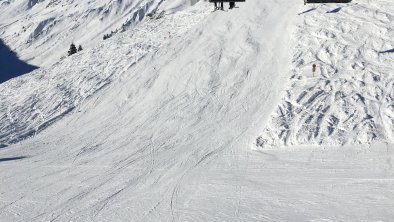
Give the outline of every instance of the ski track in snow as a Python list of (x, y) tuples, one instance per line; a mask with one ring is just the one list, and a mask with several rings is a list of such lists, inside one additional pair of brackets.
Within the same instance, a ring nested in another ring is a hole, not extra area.
[[(274, 150), (251, 149), (251, 143), (264, 123), (280, 101), (280, 92), (285, 89), (291, 66), (290, 39), (294, 24), (302, 21), (294, 4), (282, 1), (269, 0), (265, 1), (248, 1), (234, 10), (206, 15), (212, 6), (202, 1), (186, 12), (186, 16), (167, 21), (181, 27), (163, 26), (164, 34), (169, 27), (180, 35), (157, 46), (150, 53), (144, 49), (141, 57), (131, 53), (131, 60), (121, 57), (138, 44), (126, 33), (100, 45), (97, 53), (85, 52), (54, 65), (65, 72), (55, 75), (74, 84), (75, 80), (105, 70), (112, 75), (108, 84), (100, 90), (72, 101), (77, 104), (72, 112), (33, 137), (0, 149), (0, 158), (14, 157), (14, 160), (0, 160), (0, 218), (5, 221), (324, 221), (387, 221), (393, 217), (394, 184), (392, 162), (394, 153), (392, 144), (381, 144), (370, 149), (363, 147), (321, 147)], [(5, 123), (19, 121), (24, 113), (16, 115), (11, 106), (6, 106)], [(142, 36), (157, 37), (157, 33), (144, 32), (151, 22), (139, 25)], [(24, 78), (37, 78), (35, 73), (5, 84), (15, 84)], [(46, 110), (58, 110), (53, 108), (40, 109), (39, 115), (45, 116)], [(191, 29), (183, 28), (179, 20), (185, 20)], [(80, 84), (77, 88), (91, 89), (91, 84)], [(23, 94), (30, 98), (37, 86)], [(50, 97), (41, 99), (51, 104)], [(165, 21), (173, 18), (164, 16)]]
[[(118, 39), (109, 39), (95, 48), (86, 50), (65, 59), (47, 68), (43, 68), (25, 76), (8, 81), (0, 86), (0, 99), (2, 103), (0, 110), (0, 148), (30, 137), (41, 131), (60, 119), (65, 115), (73, 111), (78, 113), (78, 107), (83, 101), (115, 80), (124, 78), (125, 72), (148, 53), (156, 50), (171, 39), (180, 36), (196, 23), (204, 16), (205, 12), (198, 13), (189, 11), (166, 16), (166, 19), (149, 19), (140, 26), (136, 27), (133, 32), (123, 33)], [(184, 19), (191, 16), (195, 17), (193, 21)], [(111, 52), (117, 52), (115, 58)], [(14, 121), (17, 117), (18, 121)]]
[[(272, 33), (280, 32), (289, 27), (292, 20), (285, 20), (273, 26), (279, 16), (292, 13), (291, 7), (273, 2), (272, 12), (268, 12), (266, 2), (249, 2), (242, 7), (254, 14), (246, 13), (238, 9), (230, 12), (217, 12), (191, 32), (175, 39), (168, 45), (145, 57), (118, 77), (119, 81), (92, 95), (78, 108), (82, 112), (74, 112), (33, 138), (2, 149), (2, 155), (15, 155), (14, 150), (27, 157), (26, 167), (36, 169), (37, 173), (21, 170), (10, 174), (9, 170), (1, 171), (4, 184), (2, 217), (40, 220), (115, 220), (119, 217), (134, 220), (182, 220), (188, 213), (183, 210), (185, 184), (193, 180), (198, 181), (201, 176), (199, 172), (208, 163), (212, 162), (222, 153), (236, 148), (238, 143), (247, 144), (244, 140), (250, 127), (260, 124), (261, 113), (269, 113), (272, 109), (258, 99), (262, 98), (274, 102), (275, 94), (268, 88), (281, 78), (271, 78), (275, 72), (286, 74), (286, 66), (279, 66), (279, 60), (288, 57), (286, 50), (273, 48), (278, 45), (286, 46), (288, 35), (277, 38), (266, 33), (267, 28)], [(211, 12), (211, 5), (203, 3), (196, 5), (196, 10)], [(3, 162), (2, 167), (8, 169), (19, 162)], [(268, 51), (279, 57), (265, 56)], [(186, 21), (197, 20), (192, 14)], [(16, 191), (12, 197), (9, 189)], [(19, 209), (31, 209), (23, 213)], [(234, 17), (241, 21), (232, 21)], [(234, 41), (240, 43), (236, 47)]]
[[(384, 1), (364, 1), (343, 5), (321, 5), (312, 11), (302, 14), (303, 20), (298, 26), (295, 37), (295, 45), (293, 51), (293, 74), (290, 81), (290, 86), (287, 90), (281, 103), (270, 119), (262, 134), (257, 140), (257, 146), (270, 147), (297, 145), (322, 145), (366, 144), (377, 141), (394, 142), (394, 54), (389, 51), (394, 48), (394, 10), (392, 2)], [(318, 68), (315, 78), (312, 75), (312, 64), (316, 64)]]

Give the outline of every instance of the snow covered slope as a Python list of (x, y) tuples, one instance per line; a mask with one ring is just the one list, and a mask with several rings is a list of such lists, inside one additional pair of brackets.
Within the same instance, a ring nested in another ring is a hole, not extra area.
[(72, 111), (78, 111), (78, 106), (87, 98), (114, 81), (119, 82), (128, 75), (128, 69), (150, 52), (155, 51), (161, 46), (167, 44), (171, 39), (181, 36), (195, 24), (202, 19), (209, 10), (204, 9), (181, 12), (173, 15), (168, 15), (161, 19), (148, 19), (130, 32), (120, 34), (115, 38), (111, 38), (91, 49), (87, 49), (71, 57), (66, 58), (48, 67), (44, 67), (29, 74), (11, 80), (0, 85), (0, 123), (0, 147), (17, 142), (34, 135), (46, 128)]
[[(370, 149), (363, 147), (324, 148), (319, 147), (279, 150), (251, 149), (252, 144), (264, 124), (275, 110), (292, 74), (292, 43), (301, 36), (292, 37), (296, 25), (303, 23), (303, 17), (296, 15), (305, 8), (289, 1), (266, 0), (262, 1), (248, 1), (233, 10), (211, 13), (212, 7), (203, 1), (184, 11), (140, 23), (137, 28), (115, 36), (98, 46), (61, 61), (50, 69), (42, 69), (0, 86), (0, 90), (8, 93), (0, 106), (3, 110), (12, 109), (11, 124), (8, 116), (2, 119), (11, 129), (20, 122), (25, 124), (4, 137), (7, 145), (11, 138), (25, 138), (18, 133), (30, 128), (29, 123), (34, 123), (30, 129), (39, 128), (42, 124), (50, 126), (36, 135), (0, 150), (0, 219), (8, 221), (387, 221), (393, 218), (394, 183), (392, 162), (394, 151), (392, 144), (379, 144)], [(49, 116), (44, 122), (24, 121), (24, 117), (33, 118), (35, 103)], [(12, 95), (13, 84), (22, 86), (22, 80), (29, 80), (29, 88), (22, 94)], [(56, 88), (45, 82), (56, 77), (61, 86)], [(12, 110), (19, 97), (20, 108)], [(64, 101), (61, 109), (55, 98)], [(54, 123), (49, 121), (51, 117), (59, 119)], [(42, 95), (37, 102), (33, 99)], [(53, 71), (60, 74), (47, 74)]]
[[(191, 31), (170, 41), (167, 45), (147, 55), (133, 66), (134, 59), (128, 59), (128, 63), (116, 65), (125, 72), (111, 68), (120, 77), (100, 92), (94, 94), (60, 121), (34, 137), (1, 150), (1, 156), (25, 156), (25, 167), (35, 165), (36, 170), (24, 171), (22, 167), (9, 178), (13, 162), (3, 162), (1, 172), (2, 218), (26, 220), (34, 218), (38, 220), (115, 220), (121, 218), (130, 218), (134, 220), (169, 220), (181, 217), (177, 204), (180, 186), (196, 166), (205, 164), (225, 150), (236, 150), (249, 139), (247, 135), (256, 135), (256, 125), (260, 124), (263, 113), (270, 113), (272, 108), (268, 103), (275, 103), (276, 95), (269, 86), (277, 84), (280, 80), (279, 72), (285, 76), (290, 65), (281, 63), (289, 57), (290, 35), (283, 35), (279, 38), (272, 34), (291, 30), (292, 17), (296, 12), (295, 8), (286, 3), (251, 1), (236, 10), (212, 14)], [(133, 47), (121, 38), (114, 37), (112, 41), (126, 44), (105, 50), (113, 53), (106, 63), (110, 64), (125, 55), (117, 51), (123, 47), (131, 51)], [(62, 62), (73, 68), (72, 60), (88, 64), (86, 69), (74, 74), (83, 78), (94, 66), (88, 56), (84, 62), (78, 58), (81, 54)], [(173, 21), (173, 30), (184, 19), (189, 23), (199, 17), (193, 14)], [(190, 9), (211, 12), (211, 6), (203, 2)], [(73, 98), (69, 90), (65, 90), (64, 99)], [(53, 104), (55, 96), (46, 98), (47, 104)], [(32, 189), (37, 191), (26, 196), (25, 192)], [(14, 214), (15, 207), (25, 209)], [(25, 77), (36, 78), (44, 75), (29, 75)], [(14, 206), (14, 198), (22, 200)], [(61, 78), (69, 78), (66, 71)], [(59, 111), (54, 104), (52, 111)], [(98, 72), (106, 69), (98, 66)], [(35, 86), (29, 93), (34, 95)], [(17, 80), (6, 84), (17, 84)], [(282, 21), (281, 16), (290, 18)], [(155, 214), (155, 209), (162, 213)], [(39, 209), (45, 209), (45, 214)], [(27, 181), (21, 183), (19, 179)]]
[[(303, 21), (299, 24), (295, 35), (297, 40), (293, 50), (293, 72), (289, 86), (281, 103), (266, 126), (262, 134), (257, 140), (257, 145), (264, 147), (274, 147), (286, 145), (322, 145), (367, 144), (377, 141), (394, 142), (394, 11), (394, 5), (392, 1), (381, 0), (377, 1), (360, 1), (342, 6), (338, 5), (318, 5), (310, 6), (306, 12), (299, 15)], [(316, 76), (312, 76), (312, 63), (318, 66)]]
[(12, 50), (16, 52), (21, 59), (27, 61), (31, 64), (39, 66), (49, 65), (57, 61), (66, 54), (71, 42), (88, 47), (93, 46), (103, 39), (104, 35), (117, 33), (132, 28), (142, 20), (147, 14), (164, 11), (173, 12), (177, 8), (190, 4), (190, 0), (180, 0), (175, 2), (160, 0), (126, 0), (120, 1), (104, 0), (3, 0), (0, 3), (0, 37)]

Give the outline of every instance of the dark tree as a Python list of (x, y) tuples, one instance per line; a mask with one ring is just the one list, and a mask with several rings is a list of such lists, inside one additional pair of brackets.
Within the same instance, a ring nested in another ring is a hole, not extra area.
[(82, 51), (83, 49), (81, 45), (79, 45), (78, 50), (78, 52)]
[(75, 45), (74, 44), (73, 42), (70, 46), (70, 48), (68, 52), (68, 56), (70, 56), (76, 53), (77, 53), (77, 49)]

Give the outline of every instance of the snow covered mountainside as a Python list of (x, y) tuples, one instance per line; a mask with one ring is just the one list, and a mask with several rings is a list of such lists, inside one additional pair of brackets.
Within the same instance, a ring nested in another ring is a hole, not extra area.
[(104, 35), (112, 35), (134, 27), (137, 24), (146, 16), (153, 13), (171, 13), (184, 7), (191, 4), (189, 0), (168, 1), (158, 0), (126, 0), (120, 1), (104, 0), (0, 0), (0, 38), (22, 59), (34, 65), (39, 66), (49, 65), (57, 61), (66, 54), (69, 46), (72, 42), (90, 47), (95, 45), (102, 40)]
[[(295, 35), (297, 40), (293, 50), (293, 73), (285, 96), (274, 115), (272, 115), (262, 134), (257, 140), (257, 145), (263, 147), (274, 147), (288, 145), (332, 145), (357, 144), (368, 144), (375, 141), (394, 142), (394, 5), (392, 1), (384, 1), (359, 2), (334, 8), (330, 5), (313, 6), (300, 15), (303, 20), (298, 26)], [(318, 68), (316, 76), (312, 76), (312, 64), (316, 64)]]
[[(387, 0), (362, 0), (341, 6), (336, 4), (307, 6), (291, 1), (263, 0), (240, 3), (236, 9), (212, 12), (212, 5), (202, 0), (192, 7), (174, 7), (179, 3), (167, 2), (176, 12), (144, 19), (132, 29), (127, 30), (81, 52), (0, 85), (0, 173), (0, 217), (2, 221), (390, 221), (394, 216), (394, 171), (393, 167), (394, 147), (387, 138), (379, 137), (371, 146), (350, 142), (339, 148), (322, 143), (318, 140), (297, 140), (285, 149), (264, 149), (253, 144), (263, 128), (268, 128), (271, 136), (282, 125), (273, 120), (287, 99), (291, 102), (302, 91), (307, 91), (303, 101), (312, 101), (301, 111), (319, 112), (319, 106), (313, 96), (325, 80), (335, 83), (333, 91), (368, 91), (371, 87), (348, 87), (345, 83), (353, 81), (351, 72), (340, 71), (345, 59), (334, 56), (330, 32), (335, 33), (339, 46), (349, 50), (337, 55), (344, 56), (355, 64), (362, 64), (366, 68), (358, 78), (383, 90), (385, 95), (391, 94), (388, 79), (392, 79), (390, 68), (392, 53), (390, 40), (393, 9)], [(327, 25), (328, 21), (335, 23), (342, 12), (347, 12), (338, 26), (344, 28), (358, 28), (360, 36), (367, 37), (380, 52), (374, 60), (374, 54), (365, 54), (360, 42), (333, 26)], [(376, 27), (382, 34), (347, 24), (376, 14), (380, 22), (365, 23)], [(380, 80), (367, 82), (367, 69), (379, 74)], [(318, 64), (320, 70), (315, 77), (311, 77), (308, 68), (314, 62)], [(376, 45), (383, 37), (387, 40), (384, 46)], [(332, 109), (332, 115), (338, 115), (340, 108)], [(346, 81), (338, 80), (340, 72)], [(371, 111), (377, 107), (364, 105)], [(319, 31), (319, 22), (326, 30)], [(353, 49), (362, 56), (353, 56)], [(332, 138), (339, 138), (336, 130)], [(379, 112), (370, 112), (374, 118)], [(345, 104), (351, 99), (344, 96)], [(321, 99), (323, 105), (330, 103)], [(364, 128), (355, 128), (355, 133)]]
[[(76, 55), (67, 58), (50, 66), (39, 69), (30, 74), (13, 79), (2, 84), (0, 98), (1, 103), (0, 110), (0, 148), (32, 136), (46, 128), (71, 111), (78, 111), (78, 106), (87, 98), (114, 81), (119, 83), (127, 74), (128, 69), (150, 52), (155, 51), (161, 46), (167, 44), (171, 39), (182, 36), (187, 30), (203, 18), (209, 9), (204, 9), (187, 11), (168, 16), (164, 19), (149, 18), (142, 24), (133, 29), (132, 33), (122, 33), (116, 38), (111, 38), (90, 49), (86, 49)], [(193, 16), (193, 20), (188, 19)]]

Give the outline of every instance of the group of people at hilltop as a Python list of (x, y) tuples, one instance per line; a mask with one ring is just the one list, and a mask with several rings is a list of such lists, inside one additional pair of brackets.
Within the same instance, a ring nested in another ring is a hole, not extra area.
[[(222, 2), (220, 2), (220, 6), (219, 7), (219, 2), (214, 2), (215, 6), (215, 10), (219, 9), (223, 10), (224, 8), (224, 3)], [(233, 9), (235, 6), (235, 2), (229, 2), (229, 9)]]

